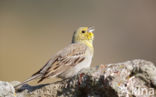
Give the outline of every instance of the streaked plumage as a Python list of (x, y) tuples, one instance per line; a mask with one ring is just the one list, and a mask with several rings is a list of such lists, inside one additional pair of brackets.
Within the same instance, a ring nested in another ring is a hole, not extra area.
[(94, 29), (91, 27), (80, 27), (74, 34), (73, 36), (72, 43), (68, 45), (68, 46), (61, 50), (46, 63), (39, 71), (32, 75), (32, 77), (27, 80), (26, 80), (22, 83), (14, 87), (17, 87), (34, 79), (39, 78), (39, 81), (37, 82), (40, 82), (47, 78), (52, 77), (59, 77), (63, 79), (71, 77), (77, 74), (81, 69), (90, 67), (93, 55), (94, 50), (93, 45), (93, 40), (94, 36), (92, 32), (93, 32)]

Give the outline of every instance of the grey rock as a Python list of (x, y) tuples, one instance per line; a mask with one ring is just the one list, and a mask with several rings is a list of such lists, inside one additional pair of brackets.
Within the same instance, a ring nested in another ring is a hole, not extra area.
[(143, 60), (137, 59), (135, 60), (119, 63), (110, 64), (104, 65), (99, 65), (95, 67), (91, 67), (90, 69), (83, 69), (77, 76), (71, 77), (73, 78), (63, 80), (58, 82), (45, 84), (41, 84), (36, 86), (31, 86), (27, 84), (24, 85), (20, 88), (16, 92), (17, 97), (156, 97), (156, 66), (151, 62)]
[(0, 97), (16, 97), (16, 95), (15, 91), (13, 87), (10, 83), (2, 81), (0, 81)]

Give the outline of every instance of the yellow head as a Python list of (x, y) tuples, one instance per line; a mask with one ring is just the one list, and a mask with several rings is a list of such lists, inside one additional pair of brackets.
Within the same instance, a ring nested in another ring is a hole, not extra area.
[(78, 42), (83, 43), (89, 47), (91, 49), (92, 49), (93, 52), (93, 42), (94, 36), (93, 31), (95, 30), (94, 27), (80, 27), (75, 33), (74, 31), (73, 40), (72, 38), (72, 43), (77, 43)]
[(92, 27), (80, 27), (75, 33), (74, 31), (73, 40), (72, 38), (72, 43), (79, 42), (86, 42), (84, 41), (88, 42), (87, 41), (92, 43), (94, 38), (94, 36), (93, 31), (96, 30)]

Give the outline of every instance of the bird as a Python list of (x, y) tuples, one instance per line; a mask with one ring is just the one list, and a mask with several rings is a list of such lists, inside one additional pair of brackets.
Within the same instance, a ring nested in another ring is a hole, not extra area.
[(65, 48), (57, 52), (54, 56), (50, 58), (48, 62), (40, 69), (29, 78), (21, 83), (14, 86), (15, 89), (20, 86), (24, 85), (24, 84), (29, 82), (30, 81), (35, 79), (39, 79), (38, 82), (39, 83), (47, 78), (52, 78), (57, 77), (63, 79), (70, 78), (78, 74), (80, 70), (84, 69), (85, 68), (89, 68), (91, 65), (92, 60), (94, 53), (93, 41), (94, 39), (94, 33), (93, 33), (95, 29), (94, 26), (89, 26), (91, 27), (80, 27), (74, 32), (71, 43), (65, 47)]

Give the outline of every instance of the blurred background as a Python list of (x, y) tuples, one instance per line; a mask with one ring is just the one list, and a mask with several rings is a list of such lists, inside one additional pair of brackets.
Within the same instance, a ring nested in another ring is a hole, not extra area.
[(156, 63), (156, 0), (9, 0), (0, 0), (0, 80), (9, 81), (17, 80), (22, 81), (30, 76), (39, 69), (48, 61), (51, 56), (71, 42), (71, 38), (73, 33), (78, 27), (83, 26), (95, 26), (96, 29), (95, 34), (94, 47), (95, 45), (95, 56), (93, 60), (92, 66), (103, 64), (107, 64), (112, 63), (121, 62), (134, 59), (145, 59)]

